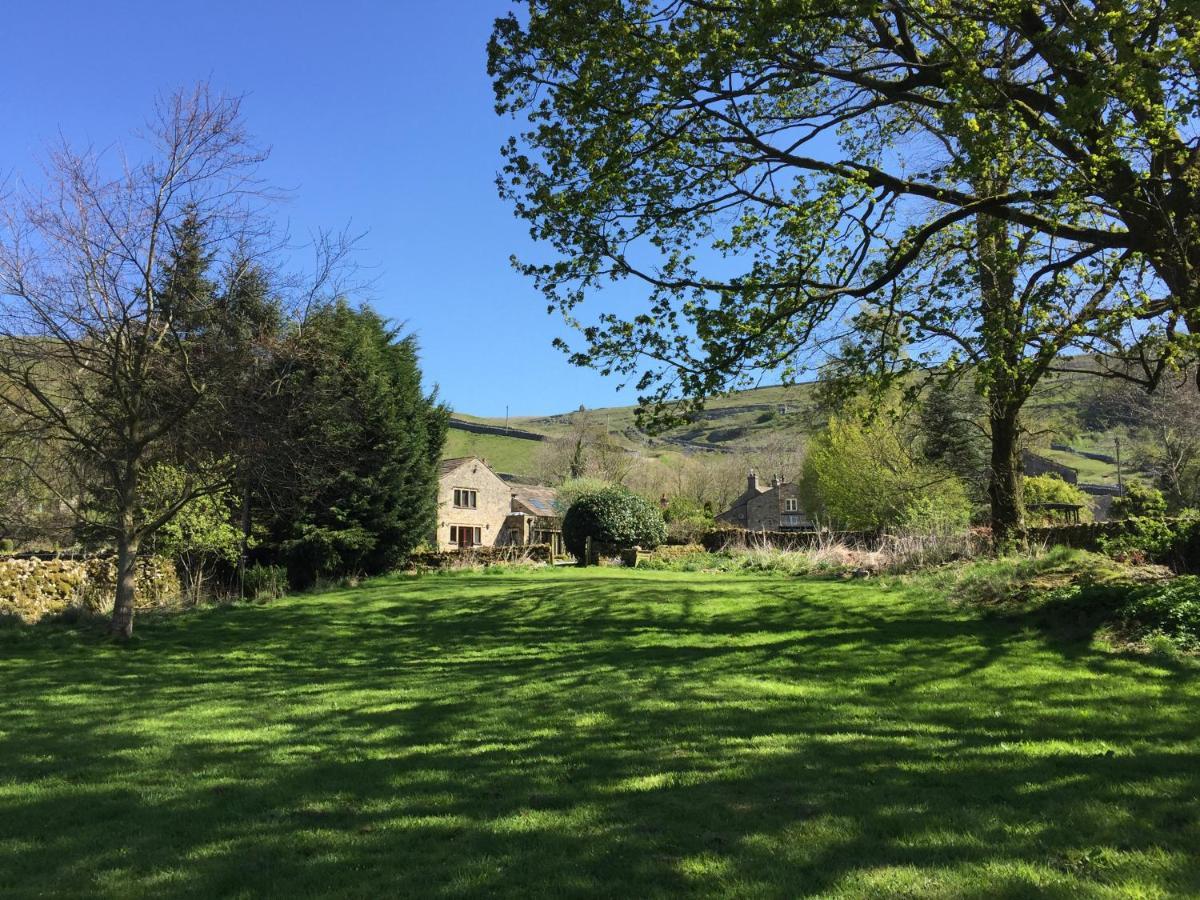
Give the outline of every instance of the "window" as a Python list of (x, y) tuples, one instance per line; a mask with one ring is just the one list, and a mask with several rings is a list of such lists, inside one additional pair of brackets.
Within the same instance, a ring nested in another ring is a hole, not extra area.
[(793, 514), (781, 516), (781, 526), (785, 528), (794, 527), (800, 527), (801, 523), (801, 517), (798, 515)]
[(798, 505), (798, 500), (793, 498), (789, 498), (784, 500), (784, 508), (785, 512), (797, 512), (799, 508)]
[(450, 528), (449, 542), (460, 547), (469, 547), (481, 545), (482, 541), (481, 528), (477, 526), (463, 526), (451, 525)]
[(454, 506), (457, 508), (464, 508), (473, 509), (477, 508), (477, 491), (468, 489), (454, 488)]

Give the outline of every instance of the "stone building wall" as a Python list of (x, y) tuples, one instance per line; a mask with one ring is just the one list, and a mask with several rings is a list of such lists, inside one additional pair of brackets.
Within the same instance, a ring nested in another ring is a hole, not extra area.
[[(799, 497), (799, 484), (787, 482), (770, 489), (748, 501), (746, 505), (746, 527), (752, 531), (776, 531), (781, 529), (784, 516), (793, 515), (798, 517), (797, 524), (787, 527), (800, 527), (808, 522)], [(787, 500), (796, 500), (796, 509), (792, 511), (787, 510)]]
[[(480, 531), (478, 545), (490, 547), (503, 542), (504, 523), (511, 511), (513, 489), (478, 459), (468, 459), (462, 465), (442, 476), (439, 483), (437, 526), (437, 547), (442, 550), (456, 548), (458, 543), (451, 543), (451, 527), (478, 527)], [(472, 508), (453, 505), (455, 489), (476, 491), (476, 506)]]

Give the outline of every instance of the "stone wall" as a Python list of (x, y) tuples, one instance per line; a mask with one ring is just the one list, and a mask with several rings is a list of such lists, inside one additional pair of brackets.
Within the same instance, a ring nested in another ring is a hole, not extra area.
[(413, 554), (409, 560), (408, 569), (441, 569), (463, 566), (479, 565), (484, 566), (500, 563), (526, 561), (537, 563), (553, 563), (552, 548), (547, 544), (537, 544), (520, 547), (508, 546), (479, 547), (470, 549), (439, 551)]
[[(112, 556), (81, 558), (44, 557), (40, 554), (22, 554), (0, 558), (0, 617), (11, 617), (29, 623), (60, 614), (74, 607), (102, 614), (111, 612), (115, 591), (115, 562)], [(158, 606), (178, 601), (180, 594), (180, 584), (171, 561), (155, 557), (144, 557), (138, 561), (135, 601), (139, 607)]]
[(547, 441), (547, 436), (543, 434), (517, 429), (500, 426), (465, 421), (460, 419), (451, 418), (448, 423), (449, 427), (459, 430), (475, 433), (502, 436), (534, 441)]

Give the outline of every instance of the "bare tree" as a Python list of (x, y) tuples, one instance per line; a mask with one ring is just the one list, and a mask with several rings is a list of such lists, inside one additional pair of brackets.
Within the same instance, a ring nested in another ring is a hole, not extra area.
[[(262, 211), (269, 198), (255, 172), (266, 154), (253, 146), (242, 124), (238, 99), (215, 95), (204, 84), (163, 97), (138, 141), (148, 152), (145, 161), (73, 149), (64, 142), (49, 155), (44, 189), (22, 189), (0, 211), (0, 430), (54, 449), (56, 458), (69, 461), (88, 490), (69, 492), (19, 454), (8, 458), (8, 464), (24, 466), (78, 521), (103, 534), (116, 548), (117, 579), (111, 631), (124, 639), (132, 635), (137, 557), (146, 540), (195, 498), (225, 485), (230, 477), (224, 428), (225, 387), (246, 353), (221, 322), (220, 290), (166, 300), (162, 274), (182, 224), (190, 216), (202, 226), (209, 259), (240, 260), (268, 234)], [(141, 503), (145, 470), (158, 462), (171, 462), (187, 472), (176, 493), (150, 514)]]
[(539, 449), (536, 461), (539, 478), (550, 483), (557, 483), (567, 479), (590, 477), (598, 478), (616, 484), (624, 484), (636, 462), (637, 456), (614, 438), (603, 421), (585, 411), (571, 415), (569, 432), (543, 444)]

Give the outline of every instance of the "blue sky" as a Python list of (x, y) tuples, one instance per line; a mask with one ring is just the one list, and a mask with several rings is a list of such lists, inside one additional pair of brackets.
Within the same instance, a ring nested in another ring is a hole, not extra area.
[(457, 410), (487, 415), (551, 412), (635, 401), (632, 391), (616, 393), (616, 381), (569, 365), (550, 340), (570, 333), (557, 317), (546, 315), (544, 299), (508, 265), (509, 254), (531, 251), (526, 229), (497, 197), (494, 184), (501, 143), (512, 123), (494, 116), (485, 47), (493, 19), (511, 6), (506, 0), (285, 2), (71, 2), (46, 2), (6, 5), (0, 64), (0, 172), (28, 173), (58, 132), (103, 146), (125, 137), (146, 118), (156, 93), (207, 79), (219, 90), (248, 95), (243, 109), (250, 129), (273, 151), (264, 175), (295, 193), (281, 211), (296, 236), (319, 226), (365, 229), (359, 260), (374, 280), (370, 302), (420, 335), (426, 376)]

